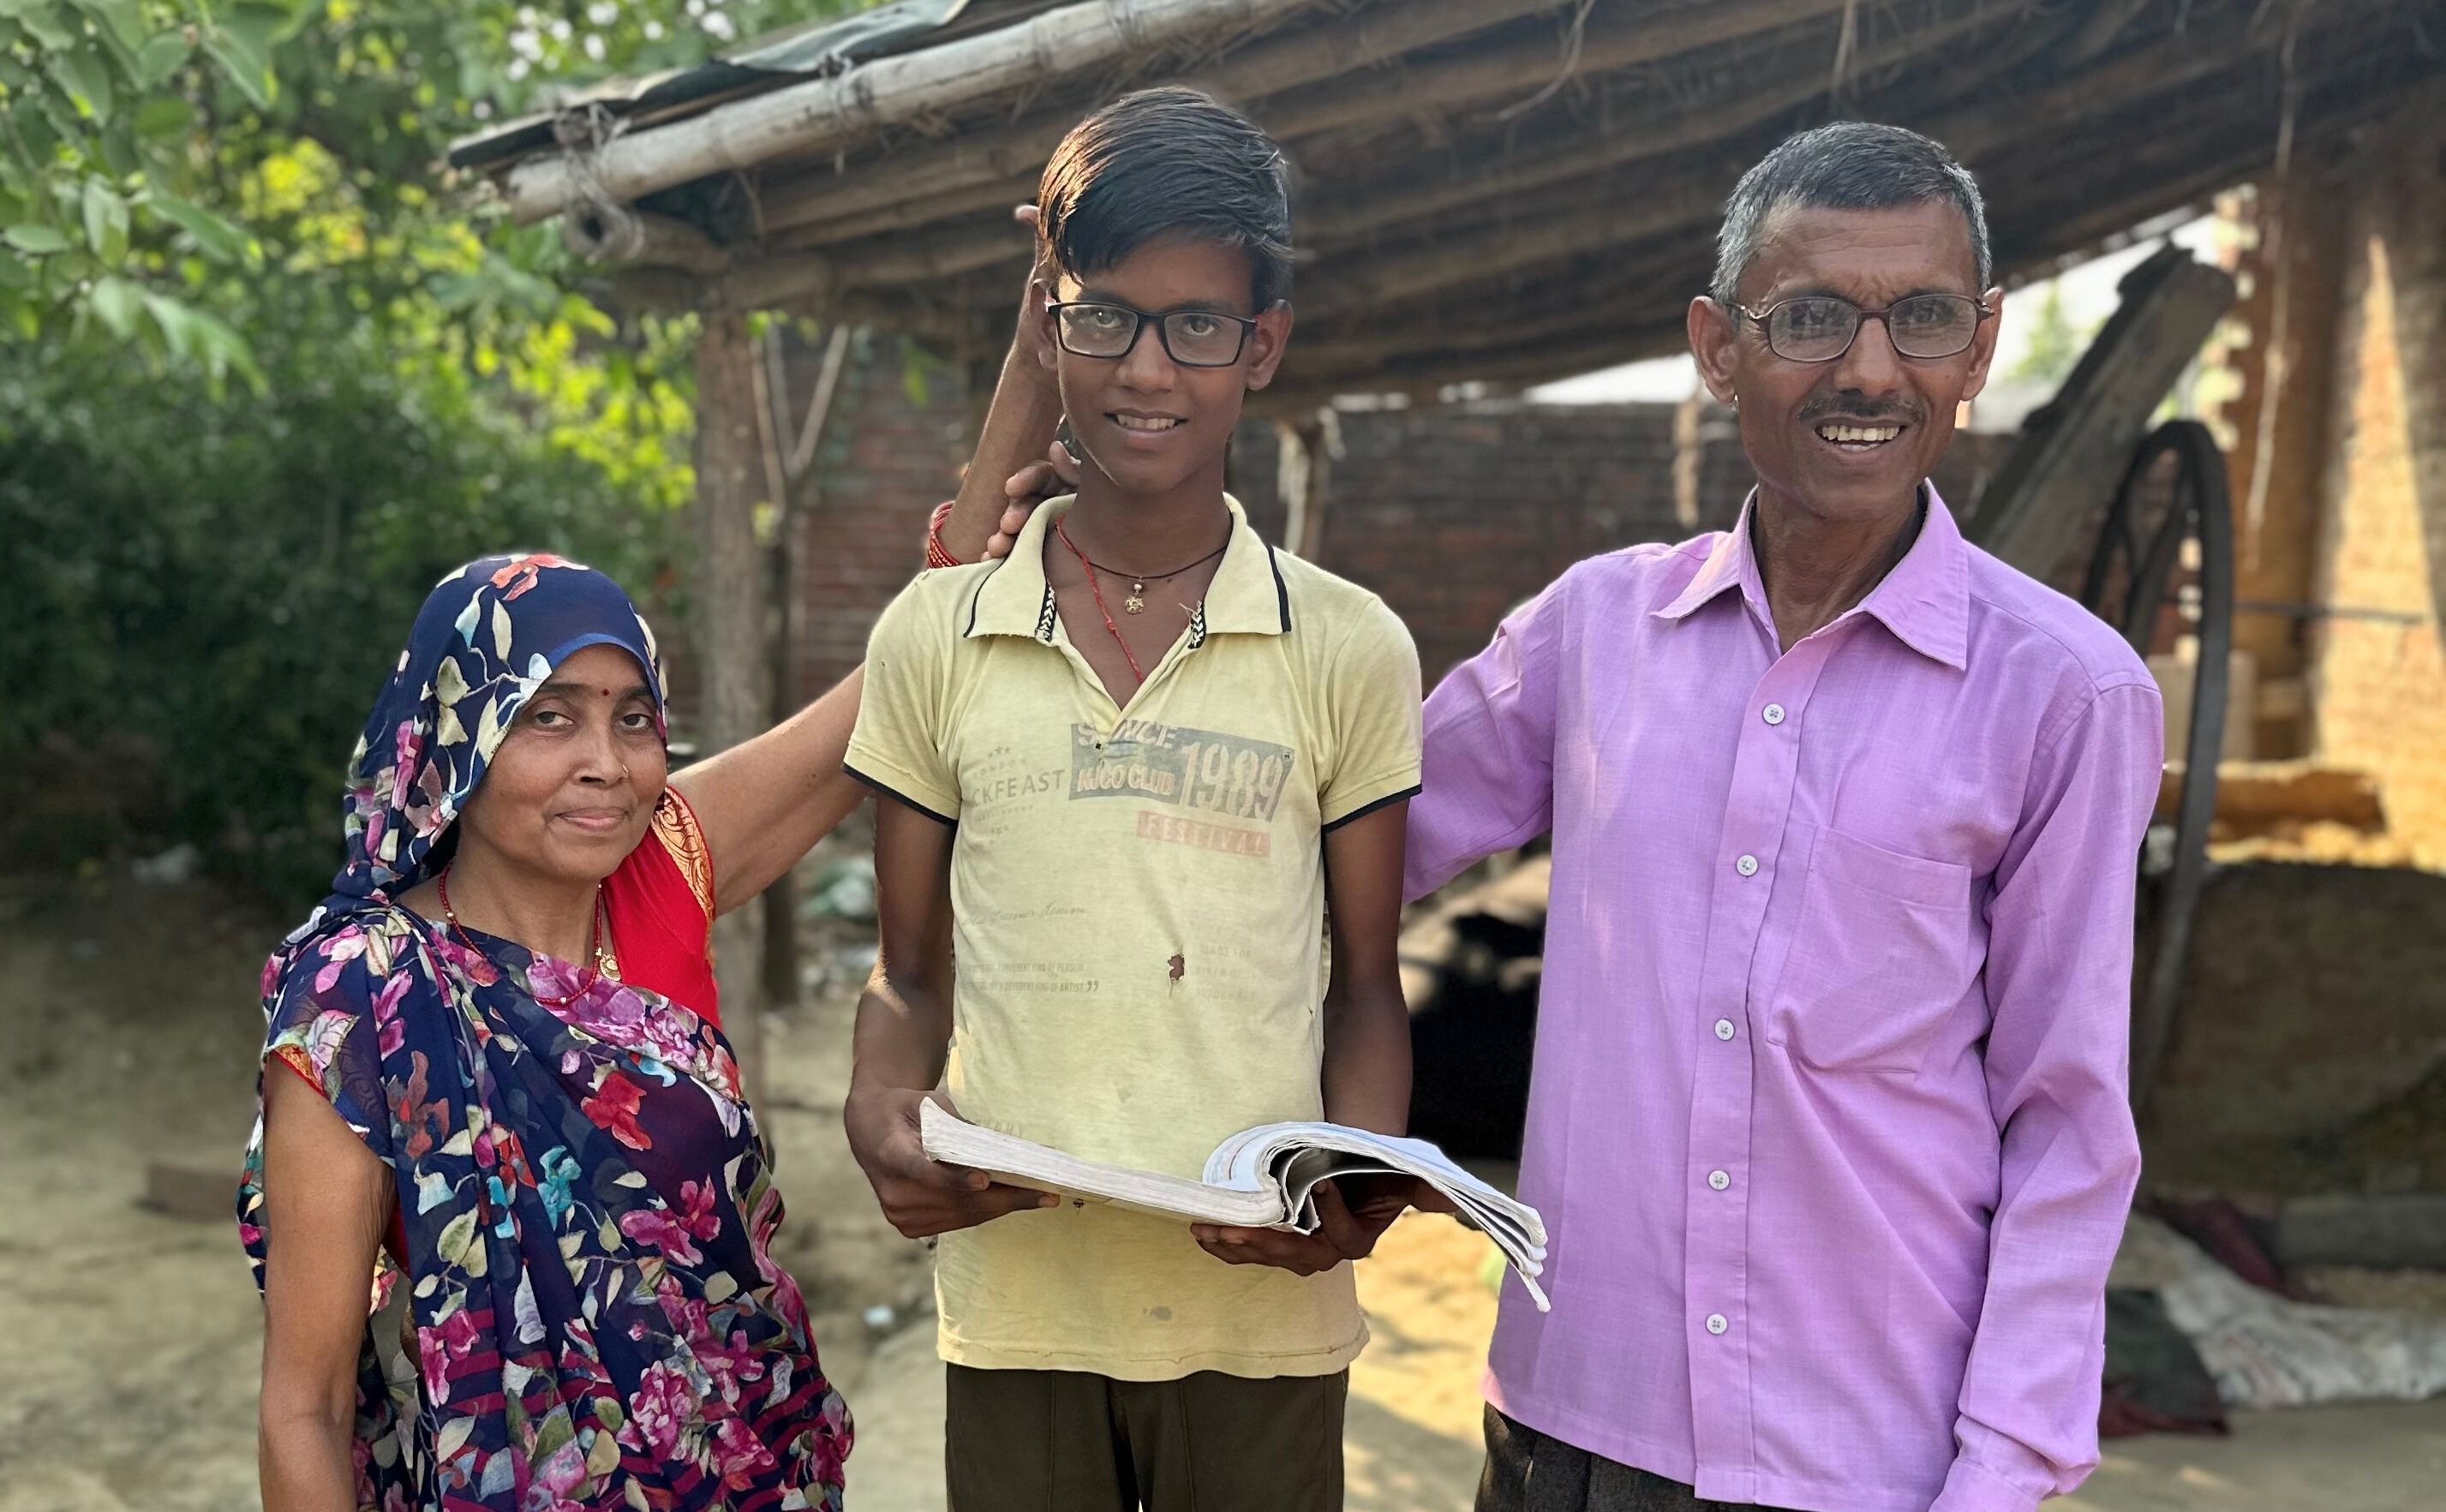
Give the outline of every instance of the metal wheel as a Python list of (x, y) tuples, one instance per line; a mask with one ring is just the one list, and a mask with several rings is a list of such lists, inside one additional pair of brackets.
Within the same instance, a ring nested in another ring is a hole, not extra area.
[(2199, 649), (2189, 725), (2182, 739), (2183, 779), (2173, 826), (2153, 826), (2143, 855), (2138, 910), (2151, 946), (2136, 973), (2131, 1052), (2131, 1094), (2136, 1110), (2144, 1104), (2171, 1033), (2199, 900), (2209, 873), (2208, 836), (2215, 807), (2217, 764), (2227, 712), (2234, 600), (2231, 513), (2225, 460), (2209, 430), (2197, 421), (2174, 420), (2142, 439), (2123, 476), (2086, 574), (2080, 602), (2117, 627), (2136, 652), (2146, 656), (2183, 570), (2185, 541), (2196, 542), (2197, 637)]

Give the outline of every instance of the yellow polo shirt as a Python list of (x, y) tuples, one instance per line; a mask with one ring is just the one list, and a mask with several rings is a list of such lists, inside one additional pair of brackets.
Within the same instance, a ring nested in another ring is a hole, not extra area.
[[(1125, 708), (1118, 707), (1068, 637), (1042, 564), (1049, 526), (1068, 498), (1039, 508), (1007, 560), (925, 573), (886, 610), (874, 632), (849, 767), (859, 777), (957, 828), (950, 879), (957, 970), (947, 1090), (968, 1119), (1092, 1159), (1195, 1177), (1224, 1137), (1255, 1124), (1322, 1117), (1323, 831), (1419, 790), (1421, 674), (1407, 629), (1375, 595), (1267, 546), (1232, 499), (1232, 533), (1202, 607)], [(1079, 1370), (1140, 1381), (1214, 1371), (1244, 1376), (1315, 1375), (1342, 1370), (1366, 1341), (1348, 1265), (1313, 1278), (1218, 1261), (1197, 1247), (1185, 1224), (1103, 1206), (1071, 1204), (1014, 1215), (941, 1238), (935, 1264), (943, 1358), (976, 1368)]]

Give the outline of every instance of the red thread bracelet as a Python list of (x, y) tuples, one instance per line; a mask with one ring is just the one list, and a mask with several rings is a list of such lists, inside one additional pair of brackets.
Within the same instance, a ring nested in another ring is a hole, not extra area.
[(945, 501), (932, 512), (927, 534), (925, 560), (929, 569), (963, 566), (960, 559), (950, 553), (943, 542), (940, 534), (942, 528), (953, 511), (955, 501)]

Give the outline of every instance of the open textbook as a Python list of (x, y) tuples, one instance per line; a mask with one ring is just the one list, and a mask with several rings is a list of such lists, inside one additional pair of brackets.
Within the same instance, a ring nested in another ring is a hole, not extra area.
[(1314, 1232), (1320, 1223), (1310, 1198), (1315, 1186), (1327, 1179), (1382, 1174), (1414, 1176), (1430, 1184), (1458, 1205), (1460, 1221), (1487, 1234), (1506, 1257), (1541, 1313), (1551, 1305), (1537, 1281), (1547, 1253), (1545, 1229), (1538, 1212), (1458, 1167), (1433, 1144), (1322, 1122), (1282, 1123), (1251, 1128), (1226, 1139), (1208, 1158), (1201, 1181), (1098, 1163), (964, 1121), (930, 1098), (920, 1108), (923, 1150), (932, 1160), (982, 1170), (1007, 1184), (1118, 1205), (1180, 1221)]

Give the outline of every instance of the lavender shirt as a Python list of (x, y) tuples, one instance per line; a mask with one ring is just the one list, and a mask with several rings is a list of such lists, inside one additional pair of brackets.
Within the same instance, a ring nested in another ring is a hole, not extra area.
[(1780, 655), (1746, 529), (1587, 560), (1506, 621), (1486, 651), (1451, 672), (1426, 702), (1424, 792), (1409, 811), (1409, 891), (1430, 891), (1473, 860), (1553, 831), (1553, 882), (1521, 1188), (1552, 1228), (1547, 1316), (1507, 1281), (1486, 1382), (1491, 1402), (1519, 1422), (1597, 1454), (1693, 1484), (1702, 1498), (1839, 1512), (2020, 1512), (2078, 1484), (2096, 1462), (2105, 1279), (2139, 1166), (2125, 1084), (2136, 856), (2160, 782), (2160, 698), (2142, 663), (2105, 624), (1966, 543), (1931, 488), (1924, 526), (1905, 557), (1860, 606)]

